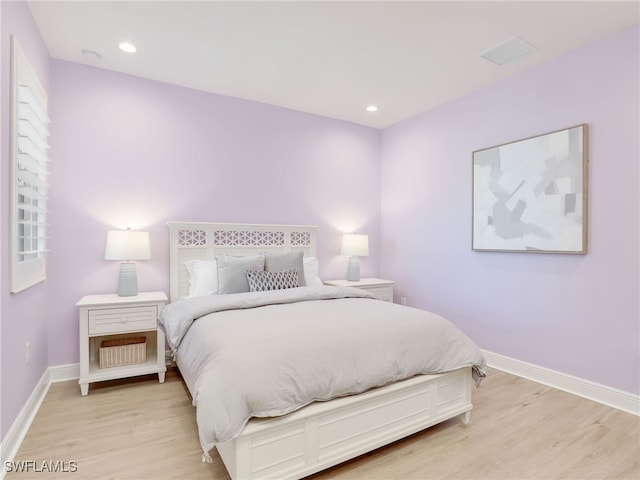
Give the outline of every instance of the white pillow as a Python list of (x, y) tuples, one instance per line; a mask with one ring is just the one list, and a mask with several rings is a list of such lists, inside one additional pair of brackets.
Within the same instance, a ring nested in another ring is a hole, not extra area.
[(218, 293), (218, 285), (217, 264), (215, 260), (192, 260), (183, 262), (189, 274), (190, 284), (189, 293), (189, 297), (216, 294)]
[(303, 257), (303, 264), (305, 281), (307, 286), (322, 286), (324, 285), (318, 274), (319, 268), (319, 263), (316, 257)]

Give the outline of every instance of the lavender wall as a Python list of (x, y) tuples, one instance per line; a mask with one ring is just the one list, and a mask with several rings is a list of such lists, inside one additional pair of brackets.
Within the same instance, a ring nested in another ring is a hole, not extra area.
[[(1, 95), (2, 109), (0, 189), (0, 243), (1, 273), (0, 280), (1, 380), (1, 402), (0, 431), (3, 438), (48, 365), (47, 325), (49, 318), (48, 314), (49, 282), (43, 282), (23, 292), (16, 294), (9, 294), (9, 267), (10, 181), (10, 82), (11, 35), (15, 35), (45, 89), (49, 92), (49, 56), (25, 2), (0, 2), (1, 30)], [(25, 342), (31, 343), (31, 359), (29, 365), (25, 364)]]
[[(379, 252), (379, 181), (380, 131), (374, 129), (258, 103), (209, 94), (54, 59), (51, 71), (52, 152), (50, 242), (49, 363), (54, 365), (78, 362), (77, 300), (84, 294), (116, 292), (119, 264), (103, 260), (107, 229), (131, 227), (151, 231), (152, 261), (138, 263), (139, 290), (168, 290), (168, 220), (258, 223), (314, 224), (319, 226), (318, 254), (323, 278), (344, 278), (348, 259), (338, 256), (341, 231), (357, 230), (370, 235), (371, 252)], [(378, 269), (376, 254), (363, 260), (362, 275), (373, 275)]]
[[(640, 393), (639, 322), (639, 142), (639, 27), (635, 27), (557, 59), (501, 83), (384, 130), (382, 141), (381, 237), (382, 243), (381, 274), (397, 281), (398, 296), (405, 296), (411, 305), (441, 313), (455, 322), (484, 349), (634, 393)], [(584, 256), (471, 252), (471, 151), (582, 123), (589, 124), (589, 153), (590, 253)]]

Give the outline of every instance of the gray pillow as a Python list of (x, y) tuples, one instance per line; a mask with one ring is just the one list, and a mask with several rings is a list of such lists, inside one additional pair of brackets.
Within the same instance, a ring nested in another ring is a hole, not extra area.
[(261, 271), (247, 271), (246, 274), (251, 292), (276, 290), (293, 288), (298, 287), (298, 272), (294, 269), (288, 269), (290, 270), (273, 272)]
[(303, 258), (304, 254), (300, 249), (299, 251), (295, 251), (284, 253), (265, 253), (265, 263), (264, 270), (270, 272), (278, 272), (292, 269), (296, 269), (298, 273), (298, 282), (299, 286), (306, 286), (304, 274)]
[(241, 256), (221, 255), (216, 256), (218, 279), (218, 294), (224, 294), (250, 292), (249, 286), (245, 272), (251, 270), (264, 270), (265, 256), (263, 255)]

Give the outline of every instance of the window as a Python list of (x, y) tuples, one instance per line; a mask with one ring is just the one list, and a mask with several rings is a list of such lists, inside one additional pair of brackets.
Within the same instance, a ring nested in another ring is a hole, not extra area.
[(13, 36), (12, 39), (12, 112), (11, 116), (12, 136), (12, 191), (11, 214), (11, 292), (18, 292), (46, 279), (46, 223), (48, 142), (47, 96), (26, 57)]

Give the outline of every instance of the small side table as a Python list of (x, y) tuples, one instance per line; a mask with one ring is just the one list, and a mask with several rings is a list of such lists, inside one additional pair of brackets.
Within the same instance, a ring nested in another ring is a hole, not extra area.
[(348, 286), (362, 289), (372, 293), (379, 297), (381, 299), (386, 301), (393, 302), (394, 281), (376, 278), (362, 278), (358, 281), (338, 280), (331, 280), (323, 282), (327, 285), (338, 286)]
[[(160, 383), (164, 383), (166, 370), (165, 351), (165, 337), (163, 332), (158, 326), (158, 314), (168, 300), (165, 292), (147, 292), (128, 297), (121, 297), (116, 294), (96, 295), (87, 295), (76, 304), (79, 308), (80, 374), (79, 383), (83, 397), (88, 394), (89, 383), (148, 374), (157, 372)], [(99, 367), (99, 351), (102, 341), (122, 339), (134, 336), (146, 336), (146, 362), (137, 364), (104, 368)]]

